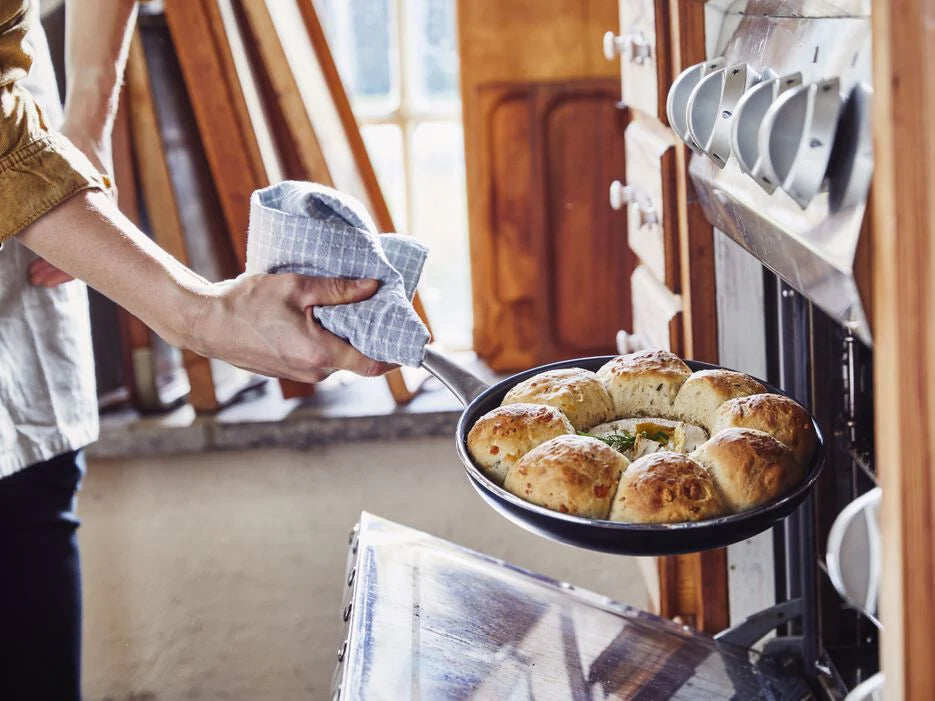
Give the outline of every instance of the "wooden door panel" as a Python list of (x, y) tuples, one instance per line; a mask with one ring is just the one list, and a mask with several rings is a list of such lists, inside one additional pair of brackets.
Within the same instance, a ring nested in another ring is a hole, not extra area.
[(490, 166), (489, 201), (489, 224), (494, 253), (492, 287), (479, 293), (489, 301), (492, 314), (492, 345), (504, 364), (518, 368), (536, 364), (537, 337), (546, 319), (541, 306), (535, 302), (542, 292), (541, 273), (545, 264), (544, 247), (536, 244), (535, 197), (536, 185), (532, 136), (534, 129), (534, 114), (531, 90), (511, 91), (493, 100), (488, 117), (489, 139), (486, 151)]
[(629, 310), (627, 279), (632, 257), (627, 250), (620, 213), (609, 208), (604, 195), (605, 186), (624, 157), (619, 120), (620, 112), (606, 93), (597, 92), (563, 95), (549, 101), (543, 115), (546, 161), (544, 169), (546, 236), (551, 245), (550, 276), (552, 280), (554, 339), (563, 355), (588, 355), (613, 347), (615, 332), (625, 325)]
[(481, 197), (474, 206), (482, 208), (481, 226), (472, 230), (475, 291), (475, 345), (479, 354), (498, 370), (520, 369), (559, 358), (613, 351), (615, 333), (630, 324), (629, 278), (634, 258), (626, 243), (625, 216), (608, 208), (606, 185), (618, 173), (625, 156), (623, 142), (626, 114), (616, 107), (612, 80), (582, 80), (557, 83), (495, 84), (480, 87), (481, 131), (477, 138), (480, 148)]

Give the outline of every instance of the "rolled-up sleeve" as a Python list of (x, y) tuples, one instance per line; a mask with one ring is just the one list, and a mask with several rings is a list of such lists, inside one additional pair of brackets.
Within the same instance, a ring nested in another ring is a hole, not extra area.
[(41, 110), (29, 93), (18, 82), (27, 75), (32, 60), (26, 38), (28, 3), (11, 0), (0, 0), (0, 242), (14, 235), (69, 197), (85, 189), (104, 188), (107, 182), (85, 155), (66, 138), (48, 126)]

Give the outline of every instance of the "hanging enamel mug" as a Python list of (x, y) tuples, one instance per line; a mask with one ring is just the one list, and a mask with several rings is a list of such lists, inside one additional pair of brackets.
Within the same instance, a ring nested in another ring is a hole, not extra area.
[(826, 563), (829, 576), (834, 587), (847, 602), (861, 611), (878, 627), (877, 610), (880, 576), (882, 564), (881, 539), (878, 513), (883, 491), (877, 487), (862, 495), (846, 506), (835, 520), (829, 533), (827, 544)]
[(718, 167), (723, 168), (730, 157), (731, 149), (731, 126), (735, 108), (742, 95), (760, 80), (760, 74), (743, 62), (713, 71), (702, 78), (692, 91), (688, 100), (687, 111), (688, 129), (692, 144), (709, 157)]
[(741, 170), (754, 179), (766, 192), (771, 194), (779, 184), (765, 175), (763, 169), (763, 159), (759, 149), (759, 130), (768, 109), (781, 94), (788, 90), (801, 85), (802, 77), (800, 72), (788, 75), (766, 79), (749, 89), (736, 104), (731, 131), (731, 149)]
[(701, 153), (700, 147), (693, 143), (688, 128), (687, 106), (691, 93), (703, 77), (725, 66), (725, 59), (720, 57), (691, 66), (683, 71), (674, 81), (668, 93), (666, 107), (668, 123), (675, 133), (695, 151)]

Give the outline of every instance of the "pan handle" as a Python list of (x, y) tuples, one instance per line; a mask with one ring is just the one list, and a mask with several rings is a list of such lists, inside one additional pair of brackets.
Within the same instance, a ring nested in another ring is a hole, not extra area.
[(490, 386), (468, 371), (462, 368), (432, 348), (427, 346), (421, 366), (438, 379), (466, 406)]

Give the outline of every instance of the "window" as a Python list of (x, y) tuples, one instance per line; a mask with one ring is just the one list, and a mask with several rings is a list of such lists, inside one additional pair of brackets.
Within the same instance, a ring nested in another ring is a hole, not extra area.
[(316, 6), (398, 231), (415, 236), (431, 248), (420, 292), (437, 338), (452, 348), (471, 347), (471, 309), (466, 196), (455, 18), (456, 0), (315, 0)]

